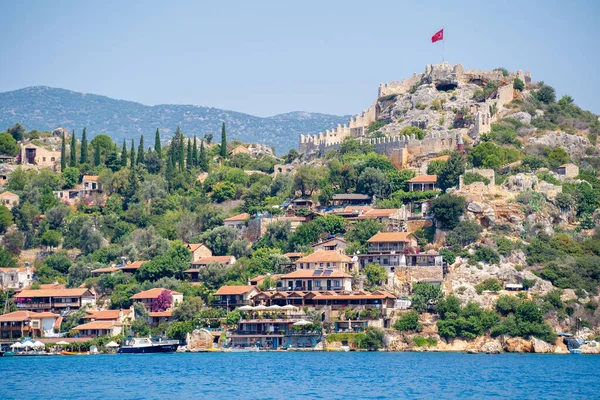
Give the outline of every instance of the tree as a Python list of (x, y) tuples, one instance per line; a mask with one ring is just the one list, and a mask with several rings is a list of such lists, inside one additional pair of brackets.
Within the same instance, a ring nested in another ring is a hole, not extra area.
[(65, 134), (63, 130), (61, 145), (61, 171), (64, 171), (66, 168), (67, 163), (66, 156), (66, 143)]
[(41, 239), (41, 243), (46, 246), (51, 248), (58, 247), (61, 243), (62, 239), (62, 235), (59, 231), (53, 230), (48, 230), (42, 235)]
[(203, 137), (207, 144), (208, 145), (210, 145), (211, 144), (214, 137), (215, 136), (211, 133), (207, 133), (209, 134), (205, 134)]
[(66, 189), (70, 189), (74, 187), (78, 182), (79, 180), (80, 172), (78, 168), (74, 167), (67, 167), (66, 169), (62, 170), (62, 175), (64, 182), (64, 186), (62, 186)]
[(410, 311), (401, 315), (394, 325), (394, 329), (401, 331), (414, 331), (418, 332), (422, 330), (423, 326), (419, 322), (419, 313), (415, 311)]
[(144, 148), (144, 137), (145, 136), (141, 135), (138, 150), (137, 160), (137, 164), (143, 164), (145, 163)]
[(525, 86), (524, 82), (520, 79), (519, 78), (515, 78), (513, 82), (513, 89), (523, 92)]
[(220, 148), (220, 156), (224, 159), (227, 155), (227, 142), (226, 133), (225, 122), (223, 122), (222, 125), (221, 143)]
[(15, 141), (22, 141), (24, 137), (25, 131), (25, 129), (21, 123), (17, 123), (12, 126), (12, 127), (8, 128), (7, 133), (8, 133), (13, 137)]
[(160, 172), (164, 164), (164, 162), (155, 151), (149, 151), (145, 157), (145, 164), (147, 171), (151, 174), (156, 174)]
[(164, 277), (171, 277), (180, 279), (184, 279), (184, 271), (187, 267), (191, 259), (191, 254), (185, 245), (179, 241), (172, 241), (168, 250), (162, 255), (153, 258), (152, 261), (143, 264), (136, 273), (136, 277), (141, 280), (146, 280), (155, 281)]
[(130, 162), (130, 169), (133, 170), (136, 164), (136, 159), (135, 146), (134, 139), (131, 139), (131, 143)]
[(444, 191), (447, 189), (458, 185), (460, 175), (464, 174), (465, 170), (466, 163), (465, 158), (462, 153), (457, 152), (453, 152), (449, 160), (445, 164), (442, 168), (438, 176), (437, 183), (438, 187)]
[(418, 282), (413, 284), (412, 299), (412, 306), (418, 313), (425, 312), (430, 304), (434, 304), (440, 300), (443, 296), (440, 285), (424, 282)]
[(483, 229), (479, 223), (472, 221), (462, 221), (451, 231), (450, 231), (446, 237), (446, 242), (450, 245), (459, 245), (462, 247), (466, 246), (478, 240), (480, 235)]
[(81, 145), (80, 164), (85, 164), (88, 160), (88, 144), (86, 132), (86, 128), (84, 127), (82, 136)]
[(12, 268), (16, 266), (17, 264), (17, 258), (6, 249), (7, 248), (2, 247), (1, 249), (0, 247), (0, 265), (1, 265), (6, 268)]
[(302, 196), (311, 196), (318, 188), (319, 183), (323, 176), (325, 176), (325, 172), (323, 168), (311, 165), (303, 165), (297, 168), (294, 178), (294, 184), (297, 190), (301, 190)]
[(186, 162), (186, 169), (190, 170), (193, 165), (193, 160), (192, 156), (193, 152), (192, 153), (191, 141), (189, 137), (187, 141)]
[(18, 256), (23, 249), (25, 242), (25, 237), (21, 231), (17, 230), (13, 230), (8, 232), (4, 235), (3, 241), (2, 241), (6, 249), (12, 254)]
[(17, 141), (8, 133), (4, 132), (0, 134), (0, 154), (9, 156), (13, 157), (17, 155), (21, 147), (17, 143)]
[(74, 167), (75, 167), (77, 163), (76, 150), (76, 140), (75, 129), (72, 134), (71, 142), (70, 147), (70, 161), (69, 166)]
[(178, 153), (179, 157), (178, 158), (179, 170), (182, 171), (184, 170), (185, 156), (184, 137), (182, 133), (180, 131), (179, 140)]
[(120, 163), (122, 168), (127, 167), (128, 153), (126, 145), (126, 141), (124, 138), (121, 152), (121, 156)]
[(385, 173), (379, 169), (371, 167), (366, 167), (360, 175), (357, 182), (357, 190), (359, 193), (366, 194), (370, 196), (383, 196), (389, 192), (389, 184)]
[(198, 162), (199, 162), (198, 158), (198, 154), (197, 139), (195, 134), (194, 136), (193, 145), (192, 156), (192, 160), (193, 166), (198, 166)]
[(453, 229), (458, 225), (460, 221), (459, 219), (465, 209), (465, 198), (460, 196), (445, 194), (431, 200), (430, 204), (432, 213), (436, 221), (440, 223), (442, 229), (448, 230)]
[(156, 299), (152, 302), (150, 307), (152, 312), (162, 312), (167, 310), (171, 308), (173, 304), (173, 297), (170, 290), (164, 289), (159, 295)]
[(95, 145), (94, 148), (94, 166), (99, 166), (101, 163), (101, 156), (100, 147), (97, 145)]
[(220, 203), (226, 200), (233, 199), (236, 193), (236, 186), (233, 182), (225, 181), (224, 182), (220, 182), (213, 186), (213, 190), (211, 195), (211, 199), (216, 202)]
[(199, 154), (198, 159), (198, 165), (202, 172), (208, 172), (208, 166), (209, 168), (208, 160), (204, 144), (204, 142), (202, 139), (200, 146)]
[(208, 289), (216, 290), (225, 283), (227, 270), (225, 266), (217, 262), (213, 262), (199, 269), (198, 276), (198, 280), (204, 284)]
[(203, 310), (204, 306), (204, 301), (199, 297), (186, 297), (181, 304), (177, 308), (173, 310), (173, 320), (178, 321), (191, 321)]
[(536, 98), (541, 102), (546, 104), (550, 104), (555, 102), (556, 98), (555, 90), (551, 86), (545, 85), (543, 85), (538, 91), (536, 94)]
[(364, 267), (362, 272), (364, 273), (367, 278), (367, 283), (372, 290), (374, 290), (388, 279), (388, 276), (386, 268), (380, 265), (381, 264), (372, 263)]
[(155, 138), (155, 143), (154, 147), (155, 151), (159, 158), (162, 158), (162, 151), (160, 135), (159, 128), (156, 129)]
[(228, 254), (229, 247), (235, 239), (237, 235), (237, 230), (234, 228), (222, 226), (219, 226), (207, 232), (202, 235), (202, 242), (209, 248), (210, 248), (215, 256), (223, 256)]
[(6, 206), (2, 205), (0, 207), (0, 233), (5, 233), (9, 227), (13, 224), (13, 216), (11, 212)]

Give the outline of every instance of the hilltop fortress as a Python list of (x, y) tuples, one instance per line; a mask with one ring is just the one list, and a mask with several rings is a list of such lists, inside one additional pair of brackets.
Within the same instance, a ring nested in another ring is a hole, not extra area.
[[(444, 64), (427, 65), (423, 73), (414, 74), (411, 78), (379, 85), (378, 97), (368, 109), (350, 119), (349, 123), (314, 135), (301, 135), (299, 148), (306, 160), (322, 156), (329, 150), (337, 149), (346, 137), (355, 137), (362, 143), (372, 144), (378, 153), (385, 154), (396, 164), (400, 166), (405, 165), (409, 157), (422, 156), (448, 149), (455, 149), (458, 143), (467, 138), (476, 139), (482, 134), (490, 131), (491, 123), (502, 114), (503, 107), (514, 99), (513, 81), (517, 78), (527, 85), (531, 83), (531, 74), (520, 71), (513, 73), (501, 70), (486, 71), (466, 70), (460, 65)], [(424, 138), (420, 140), (412, 135), (401, 134), (402, 129), (410, 126), (416, 126), (425, 132)], [(476, 93), (490, 84), (494, 87), (483, 99), (474, 99)], [(379, 128), (375, 138), (368, 129), (376, 122), (384, 127)]]

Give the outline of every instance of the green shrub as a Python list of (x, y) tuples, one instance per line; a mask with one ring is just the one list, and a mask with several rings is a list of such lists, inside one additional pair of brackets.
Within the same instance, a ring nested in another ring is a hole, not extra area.
[(475, 286), (476, 292), (481, 295), (484, 291), (499, 291), (503, 289), (503, 285), (498, 279), (494, 278), (489, 278)]
[(411, 311), (404, 314), (398, 319), (394, 325), (394, 328), (399, 331), (415, 331), (420, 332), (423, 327), (419, 322), (419, 313), (416, 311)]
[(466, 185), (470, 185), (471, 183), (478, 182), (482, 182), (486, 185), (490, 184), (490, 180), (482, 175), (478, 173), (474, 173), (468, 172), (463, 175), (463, 183)]
[(513, 82), (513, 89), (520, 91), (523, 91), (525, 86), (524, 82), (520, 79), (519, 78), (515, 78)]
[(437, 346), (437, 340), (434, 338), (427, 338), (419, 336), (413, 337), (413, 341), (417, 347), (422, 347), (426, 346), (429, 347), (433, 347)]
[(491, 248), (486, 246), (479, 246), (476, 250), (473, 258), (475, 261), (488, 263), (491, 264), (495, 264), (499, 263), (500, 259), (499, 254)]

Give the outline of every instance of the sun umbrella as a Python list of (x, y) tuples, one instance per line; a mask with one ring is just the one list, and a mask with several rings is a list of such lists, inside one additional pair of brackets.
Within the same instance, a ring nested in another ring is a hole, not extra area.
[(29, 340), (22, 342), (23, 346), (23, 347), (27, 348), (30, 347), (34, 347), (34, 342), (30, 340)]
[(56, 345), (60, 345), (61, 346), (65, 345), (69, 345), (70, 343), (66, 341), (63, 340), (63, 341), (56, 342)]
[(253, 307), (248, 305), (243, 305), (245, 306), (239, 307), (240, 312), (241, 311), (249, 311), (253, 310)]
[(300, 326), (311, 325), (312, 323), (312, 322), (305, 320), (300, 320), (293, 324), (295, 326)]
[(106, 343), (106, 347), (112, 348), (119, 347), (119, 344), (115, 343), (117, 342), (112, 341), (107, 344)]
[(267, 310), (267, 307), (263, 305), (259, 305), (253, 308), (253, 309), (257, 311), (260, 311)]
[(287, 310), (295, 310), (298, 308), (290, 304), (287, 305), (283, 306), (282, 309)]
[(267, 306), (267, 310), (281, 310), (282, 308), (281, 306), (277, 305), (272, 305), (268, 307)]
[(32, 347), (39, 348), (41, 348), (45, 347), (45, 344), (39, 341), (37, 341), (33, 343)]
[(25, 345), (19, 342), (17, 342), (13, 344), (10, 346), (13, 348), (24, 348), (25, 346)]

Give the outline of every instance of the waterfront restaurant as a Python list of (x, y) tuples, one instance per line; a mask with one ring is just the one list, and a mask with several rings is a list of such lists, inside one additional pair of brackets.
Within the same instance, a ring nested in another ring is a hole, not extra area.
[(351, 290), (352, 282), (352, 275), (336, 269), (315, 269), (313, 270), (298, 270), (282, 276), (281, 278), (282, 284), (282, 288), (286, 288), (289, 291), (332, 291)]

